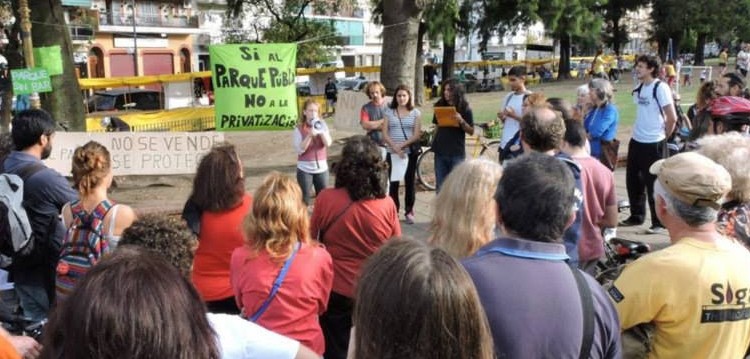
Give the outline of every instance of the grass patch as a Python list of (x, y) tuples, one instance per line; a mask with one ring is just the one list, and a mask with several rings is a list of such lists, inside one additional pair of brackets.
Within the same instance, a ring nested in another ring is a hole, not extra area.
[[(479, 93), (467, 94), (467, 99), (473, 111), (475, 123), (483, 123), (495, 119), (496, 115), (502, 104), (503, 99), (507, 91)], [(634, 85), (631, 73), (624, 73), (622, 80), (615, 85), (615, 98), (614, 102), (620, 112), (620, 129), (631, 127), (635, 119), (636, 106), (631, 95)], [(573, 79), (530, 86), (529, 90), (536, 92), (544, 92), (547, 98), (557, 97), (565, 99), (574, 105), (576, 98), (576, 88), (586, 82)], [(693, 80), (692, 86), (680, 87), (681, 103), (684, 110), (695, 101), (695, 97), (700, 84), (697, 75)], [(438, 99), (434, 99), (422, 106), (423, 121), (426, 126), (431, 123), (433, 114), (433, 104)], [(714, 74), (718, 73), (716, 68)]]

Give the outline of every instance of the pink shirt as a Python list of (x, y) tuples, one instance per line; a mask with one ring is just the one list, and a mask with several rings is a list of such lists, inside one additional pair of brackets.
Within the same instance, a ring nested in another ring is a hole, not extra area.
[[(299, 341), (321, 355), (325, 348), (324, 339), (318, 318), (326, 310), (333, 279), (333, 271), (331, 257), (325, 249), (318, 245), (303, 244), (293, 260), (279, 290), (264, 313), (260, 317), (256, 323), (270, 330)], [(253, 315), (267, 298), (284, 262), (271, 259), (268, 253), (264, 251), (255, 255), (246, 245), (234, 250), (231, 260), (230, 278), (236, 300), (246, 317)]]
[(597, 159), (590, 156), (573, 158), (581, 165), (581, 182), (584, 194), (584, 211), (581, 226), (581, 237), (578, 243), (579, 258), (580, 262), (598, 259), (604, 255), (603, 239), (601, 233), (601, 228), (597, 226), (604, 216), (606, 207), (616, 205), (617, 201), (613, 173)]

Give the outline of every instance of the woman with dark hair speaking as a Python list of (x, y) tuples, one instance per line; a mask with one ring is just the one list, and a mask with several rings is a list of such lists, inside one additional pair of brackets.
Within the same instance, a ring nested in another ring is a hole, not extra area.
[(360, 268), (365, 260), (390, 238), (401, 235), (401, 229), (396, 208), (392, 199), (386, 195), (388, 186), (388, 173), (387, 164), (382, 159), (377, 145), (366, 136), (355, 136), (347, 142), (342, 151), (342, 159), (337, 168), (335, 188), (322, 191), (313, 212), (311, 222), (311, 234), (326, 246), (333, 260), (333, 287), (326, 313), (320, 318), (326, 341), (325, 359), (345, 358), (347, 350), (353, 305), (354, 290)]
[[(464, 86), (455, 79), (448, 79), (443, 84), (442, 97), (436, 102), (435, 107), (454, 107), (457, 127), (444, 127), (438, 126), (435, 135), (432, 146), (435, 156), (435, 164), (436, 186), (438, 192), (445, 179), (455, 166), (456, 166), (465, 160), (465, 138), (466, 134), (473, 135), (474, 131), (473, 113), (468, 103), (465, 98), (465, 91)], [(436, 117), (433, 117), (433, 123), (439, 125)]]
[(230, 283), (230, 261), (233, 250), (243, 245), (244, 241), (241, 225), (252, 204), (252, 197), (245, 191), (244, 174), (242, 164), (232, 144), (217, 145), (201, 159), (194, 181), (193, 190), (185, 209), (193, 206), (199, 210), (197, 232), (199, 243), (196, 251), (192, 276), (193, 283), (207, 305), (209, 312), (218, 313), (239, 314)]

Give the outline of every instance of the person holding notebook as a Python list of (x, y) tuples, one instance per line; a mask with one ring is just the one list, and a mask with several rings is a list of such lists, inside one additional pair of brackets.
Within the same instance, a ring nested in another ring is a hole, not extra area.
[(437, 124), (437, 128), (432, 146), (435, 156), (436, 190), (439, 192), (441, 186), (445, 179), (454, 167), (464, 161), (465, 157), (465, 138), (466, 134), (473, 135), (474, 131), (473, 113), (465, 97), (465, 87), (455, 79), (448, 79), (443, 84), (441, 99), (435, 104), (436, 109), (439, 107), (451, 107), (455, 108), (455, 123), (451, 124), (445, 123), (442, 118), (439, 122), (437, 116), (433, 116), (433, 124)]

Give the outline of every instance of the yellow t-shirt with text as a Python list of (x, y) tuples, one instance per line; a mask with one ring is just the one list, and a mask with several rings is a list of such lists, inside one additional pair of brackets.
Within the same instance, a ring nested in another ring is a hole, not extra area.
[(638, 324), (651, 322), (656, 326), (652, 350), (648, 358), (742, 358), (750, 343), (750, 252), (741, 245), (726, 239), (713, 243), (702, 242), (691, 238), (684, 238), (669, 247), (645, 256), (628, 265), (608, 292), (615, 303), (623, 331)]

